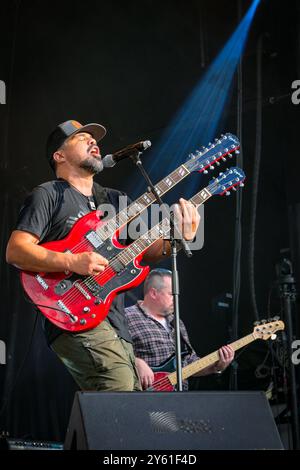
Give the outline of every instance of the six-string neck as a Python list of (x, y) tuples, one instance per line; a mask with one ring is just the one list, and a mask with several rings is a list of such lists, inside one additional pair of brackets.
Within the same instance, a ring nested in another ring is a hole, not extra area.
[[(170, 222), (168, 217), (165, 217), (161, 222), (157, 224), (147, 232), (140, 237), (140, 238), (133, 242), (120, 253), (116, 257), (125, 265), (131, 263), (136, 257), (142, 253), (148, 248), (157, 240), (161, 238), (168, 238), (170, 231)], [(189, 200), (197, 207), (202, 204), (213, 195), (209, 191), (206, 187)]]

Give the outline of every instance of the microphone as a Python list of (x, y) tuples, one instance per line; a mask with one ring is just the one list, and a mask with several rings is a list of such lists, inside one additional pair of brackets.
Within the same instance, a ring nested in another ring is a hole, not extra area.
[(124, 159), (130, 157), (135, 154), (139, 151), (141, 151), (145, 150), (151, 146), (151, 141), (149, 140), (145, 140), (147, 141), (141, 141), (134, 144), (128, 146), (120, 150), (115, 152), (116, 153), (106, 155), (102, 160), (103, 166), (105, 168), (113, 167), (115, 164)]

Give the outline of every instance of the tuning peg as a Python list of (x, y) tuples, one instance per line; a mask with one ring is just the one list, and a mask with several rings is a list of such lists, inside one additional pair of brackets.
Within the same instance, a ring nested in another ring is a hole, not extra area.
[(235, 154), (240, 154), (240, 151), (239, 150), (235, 150)]
[(230, 191), (226, 191), (225, 194), (227, 196), (231, 195), (230, 194)]
[(226, 158), (224, 157), (222, 157), (222, 161), (226, 161)]
[(233, 185), (232, 190), (235, 191), (236, 191), (236, 189)]
[(254, 326), (259, 326), (260, 325), (260, 321), (255, 321), (254, 324)]
[(276, 334), (272, 334), (271, 336), (271, 340), (275, 340), (277, 337), (277, 335)]
[(277, 321), (281, 318), (278, 316), (276, 316), (272, 318), (271, 321)]
[(220, 162), (218, 161), (217, 161), (214, 163), (218, 166), (220, 166)]
[(223, 172), (220, 172), (219, 175), (220, 176), (224, 174)]
[(228, 153), (228, 157), (231, 158), (234, 156), (230, 153)]
[(209, 172), (206, 170), (204, 170), (203, 173), (206, 174)]
[(215, 168), (215, 167), (211, 165), (210, 168), (210, 170), (214, 170)]
[(240, 187), (244, 187), (244, 183), (242, 181), (240, 184)]
[(265, 319), (261, 319), (260, 323), (263, 324), (267, 323), (267, 320)]

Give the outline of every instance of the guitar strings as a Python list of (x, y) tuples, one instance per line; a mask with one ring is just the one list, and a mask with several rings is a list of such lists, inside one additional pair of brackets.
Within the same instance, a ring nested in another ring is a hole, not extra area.
[[(145, 193), (135, 201), (125, 208), (115, 216), (111, 219), (105, 225), (101, 225), (97, 233), (97, 229), (95, 230), (98, 235), (102, 228), (106, 227), (112, 223), (112, 222), (116, 224), (116, 226), (111, 228), (111, 233), (100, 235), (102, 241), (107, 240), (115, 231), (120, 229), (131, 221), (131, 219), (141, 214), (147, 207), (153, 203), (155, 199), (151, 200), (152, 196), (154, 197), (151, 193), (147, 196), (151, 201), (145, 205), (144, 196), (148, 193)], [(166, 191), (162, 190), (162, 194), (165, 194), (168, 190), (173, 188), (175, 183), (177, 184), (191, 172), (185, 174), (184, 176), (180, 175), (181, 178), (178, 181), (173, 179), (179, 171), (182, 165), (169, 175), (159, 182), (156, 186), (158, 186), (165, 182), (163, 180), (169, 179), (172, 181), (173, 185), (165, 190)], [(84, 240), (73, 246), (73, 250), (72, 252), (76, 253), (78, 249), (83, 248), (86, 241), (88, 247), (90, 246), (88, 240)], [(129, 210), (137, 206), (142, 206), (142, 210), (133, 215), (129, 215)], [(119, 220), (123, 213), (127, 220), (121, 221)], [(143, 202), (137, 202), (142, 198)], [(105, 229), (101, 230), (105, 232)]]
[[(112, 271), (116, 271), (114, 269), (115, 265), (114, 262), (122, 258), (125, 254), (125, 265), (132, 261), (132, 259), (126, 260), (126, 251), (129, 251), (131, 244), (127, 247), (123, 249), (121, 253), (117, 253), (115, 257), (110, 260), (110, 264), (105, 268), (103, 272), (97, 275), (88, 277), (83, 281), (79, 281), (79, 286), (83, 288), (83, 284), (88, 287), (92, 287), (91, 282), (104, 283), (111, 278)], [(67, 307), (67, 302), (74, 302), (78, 299), (83, 295), (79, 290), (75, 291), (76, 287), (77, 286), (73, 286), (64, 298), (64, 302)], [(217, 188), (218, 183), (214, 182), (208, 186), (210, 192)], [(150, 233), (158, 227), (162, 226), (163, 222), (168, 219), (164, 219), (164, 220), (152, 228), (148, 233)], [(200, 193), (197, 193), (192, 199), (196, 197)], [(151, 244), (157, 240), (156, 238)], [(150, 238), (145, 237), (146, 240)], [(162, 238), (161, 236), (157, 239)], [(148, 247), (146, 245), (145, 249)]]
[[(105, 268), (103, 272), (97, 275), (93, 276), (89, 276), (82, 281), (77, 282), (84, 290), (84, 286), (92, 287), (92, 282), (97, 282), (98, 285), (101, 281), (104, 285), (106, 281), (111, 279), (111, 274), (113, 274), (115, 265), (114, 263), (120, 259), (125, 255), (126, 257), (126, 251), (129, 251), (131, 244), (127, 247), (110, 260), (110, 264)], [(69, 291), (64, 298), (64, 302), (67, 307), (67, 303), (71, 301), (73, 303), (83, 295), (77, 288), (73, 285)], [(217, 188), (218, 183), (214, 182), (205, 189), (209, 189), (210, 192)], [(158, 224), (148, 231), (148, 233), (152, 231), (158, 227), (162, 225), (163, 221)], [(125, 265), (132, 261), (130, 257), (128, 262), (125, 257)], [(200, 192), (191, 198), (191, 199), (195, 198)], [(157, 240), (156, 238), (151, 244)], [(146, 240), (150, 238), (145, 238)], [(149, 247), (146, 246), (145, 249)], [(163, 238), (159, 237), (158, 239)], [(203, 200), (201, 204), (203, 204)]]
[[(125, 249), (120, 253), (122, 254), (117, 253), (115, 257), (110, 260), (110, 265), (102, 274), (94, 276), (90, 276), (82, 281), (78, 281), (79, 287), (83, 287), (83, 283), (86, 286), (91, 287), (91, 282), (101, 281), (104, 283), (111, 278), (111, 269), (109, 273), (108, 268), (111, 267), (113, 270), (114, 268), (113, 262), (121, 256)], [(119, 222), (118, 217), (120, 220), (120, 214), (126, 210), (126, 221), (122, 224), (124, 225), (129, 222), (128, 211), (137, 203), (135, 202), (128, 207), (112, 219), (110, 219), (106, 225), (100, 227), (99, 232), (100, 232), (102, 228), (104, 232), (104, 227), (109, 227), (112, 231), (111, 224), (112, 222), (117, 224)], [(73, 285), (69, 292), (64, 299), (67, 301), (74, 301), (82, 295), (85, 295), (75, 290)], [(76, 253), (85, 247), (88, 248), (90, 247), (88, 240), (83, 240), (74, 246), (72, 252)], [(165, 177), (170, 179), (174, 182), (172, 179), (171, 172), (171, 176)], [(123, 226), (119, 224), (118, 230)], [(174, 172), (178, 172), (181, 166)], [(219, 157), (220, 160), (225, 154)], [(107, 239), (109, 238), (111, 234), (108, 234)], [(219, 159), (215, 159), (211, 164), (215, 161)], [(158, 185), (164, 181), (163, 179)], [(232, 149), (231, 152), (232, 152), (236, 149)], [(116, 231), (114, 226), (113, 230)], [(74, 292), (70, 291), (74, 290)], [(216, 154), (212, 155), (215, 156)], [(230, 154), (230, 152), (227, 153)], [(96, 231), (97, 234), (97, 228)]]

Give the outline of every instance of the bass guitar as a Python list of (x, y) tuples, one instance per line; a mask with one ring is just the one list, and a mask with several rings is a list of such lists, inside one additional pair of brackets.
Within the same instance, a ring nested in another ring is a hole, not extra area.
[[(276, 337), (275, 333), (280, 330), (284, 330), (285, 326), (283, 322), (276, 317), (269, 323), (263, 322), (255, 326), (252, 333), (230, 344), (233, 350), (236, 351), (245, 346), (258, 339), (266, 340), (270, 339), (275, 339)], [(154, 373), (154, 381), (151, 387), (147, 388), (146, 391), (173, 391), (177, 383), (177, 375), (175, 370), (176, 364), (174, 356), (160, 366), (153, 369)], [(182, 377), (184, 381), (196, 373), (201, 371), (217, 362), (219, 358), (218, 351), (214, 351), (214, 352), (204, 357), (197, 360), (182, 368)]]

